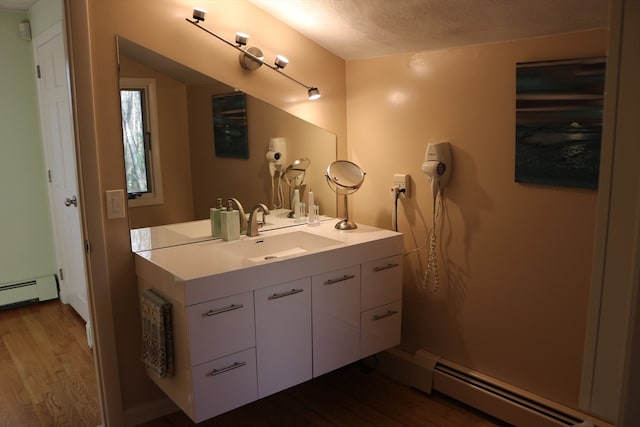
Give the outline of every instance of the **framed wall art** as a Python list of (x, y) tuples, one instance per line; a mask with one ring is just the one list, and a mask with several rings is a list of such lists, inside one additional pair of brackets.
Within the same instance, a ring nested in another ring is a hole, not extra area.
[(516, 137), (515, 182), (597, 189), (598, 183), (603, 114), (606, 57), (538, 62), (516, 63)]
[(215, 95), (212, 96), (212, 103), (215, 156), (220, 157), (249, 158), (248, 146), (247, 123), (247, 115), (245, 94), (241, 92)]

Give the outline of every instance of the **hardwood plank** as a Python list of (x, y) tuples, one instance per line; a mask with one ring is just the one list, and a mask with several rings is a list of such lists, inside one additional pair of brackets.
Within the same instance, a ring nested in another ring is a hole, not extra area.
[(0, 340), (0, 384), (3, 384), (0, 388), (0, 422), (1, 427), (10, 427), (19, 425), (32, 426), (40, 425), (37, 414), (31, 404), (29, 395), (24, 388), (22, 384), (22, 380), (14, 369), (13, 362), (7, 350), (3, 340)]
[(0, 311), (0, 409), (0, 427), (29, 426), (79, 426), (94, 427), (101, 423), (99, 410), (98, 395), (93, 356), (86, 342), (84, 322), (70, 307), (58, 301), (42, 303)]

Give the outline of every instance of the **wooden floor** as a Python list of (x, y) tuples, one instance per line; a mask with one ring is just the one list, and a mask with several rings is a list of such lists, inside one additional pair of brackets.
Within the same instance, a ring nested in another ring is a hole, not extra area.
[(97, 386), (92, 352), (87, 345), (84, 322), (70, 307), (56, 300), (7, 310), (0, 311), (0, 427), (57, 426), (94, 427), (100, 424)]
[[(417, 390), (403, 386), (377, 373), (366, 373), (357, 365), (351, 365), (290, 389), (221, 415), (197, 425), (209, 427), (262, 426), (294, 427), (303, 426), (339, 426), (360, 427), (369, 426), (392, 427), (485, 427), (508, 426), (500, 422), (440, 394), (427, 395)], [(182, 411), (138, 426), (143, 427), (184, 427), (196, 425)]]
[[(57, 426), (94, 427), (100, 424), (97, 390), (92, 354), (86, 343), (84, 321), (68, 306), (56, 301), (0, 311), (0, 427)], [(440, 394), (428, 395), (397, 383), (377, 373), (368, 373), (360, 365), (354, 364), (199, 424), (206, 427), (263, 426), (340, 426), (359, 427), (370, 426), (393, 427), (493, 427), (506, 425)], [(144, 424), (139, 427), (186, 427), (195, 425), (183, 412), (178, 412)]]

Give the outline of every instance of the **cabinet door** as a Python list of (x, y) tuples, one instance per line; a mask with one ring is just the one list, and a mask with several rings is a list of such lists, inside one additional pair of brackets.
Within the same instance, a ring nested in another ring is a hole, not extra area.
[(313, 377), (318, 376), (357, 360), (359, 355), (360, 327), (360, 265), (351, 267), (312, 277), (312, 311), (313, 343)]
[(255, 338), (253, 302), (253, 292), (246, 293), (194, 305), (187, 308), (187, 313), (189, 328), (189, 341), (191, 364), (193, 366), (233, 353), (255, 346)]
[(260, 398), (264, 397), (305, 381), (311, 378), (312, 374), (311, 299), (311, 278), (306, 278), (273, 286), (255, 291), (256, 346), (258, 378), (258, 394)]
[(194, 422), (199, 422), (236, 408), (257, 399), (257, 383), (255, 349), (251, 348), (192, 368), (195, 415)]
[(360, 357), (363, 358), (373, 354), (387, 349), (400, 344), (401, 332), (401, 301), (392, 303), (363, 312), (361, 316), (361, 350)]
[(362, 264), (361, 269), (361, 310), (364, 311), (388, 303), (401, 300), (402, 296), (402, 255), (398, 255)]

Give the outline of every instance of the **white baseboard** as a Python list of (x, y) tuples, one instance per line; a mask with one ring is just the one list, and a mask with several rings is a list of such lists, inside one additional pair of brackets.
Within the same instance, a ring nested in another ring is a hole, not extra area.
[[(581, 422), (593, 423), (593, 427), (613, 427), (613, 425), (583, 412), (558, 404), (549, 400), (456, 364), (421, 350), (414, 355), (397, 349), (392, 349), (378, 354), (378, 371), (401, 383), (421, 390), (429, 394), (433, 389), (501, 420), (520, 427), (553, 427), (590, 424), (577, 424)], [(447, 371), (453, 372), (452, 376)]]
[(124, 413), (124, 421), (126, 427), (133, 427), (175, 412), (180, 409), (169, 398), (165, 397), (144, 404), (139, 406), (127, 409)]

